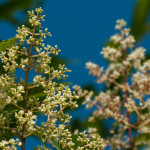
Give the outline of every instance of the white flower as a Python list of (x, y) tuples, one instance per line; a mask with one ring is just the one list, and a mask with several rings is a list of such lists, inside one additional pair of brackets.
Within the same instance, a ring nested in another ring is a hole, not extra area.
[(96, 64), (91, 62), (87, 62), (86, 64), (86, 68), (89, 69), (96, 69), (97, 67), (97, 65)]
[(119, 31), (122, 27), (126, 26), (126, 22), (122, 19), (115, 21), (117, 22), (117, 26), (116, 24), (115, 29), (119, 29)]
[(22, 86), (18, 86), (17, 89), (19, 93), (24, 93), (25, 91), (24, 92), (24, 87)]

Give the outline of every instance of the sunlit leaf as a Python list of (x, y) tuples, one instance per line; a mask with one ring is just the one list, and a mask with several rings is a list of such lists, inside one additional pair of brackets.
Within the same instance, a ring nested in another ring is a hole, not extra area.
[(11, 39), (9, 39), (5, 41), (0, 42), (0, 52), (5, 50), (10, 47), (16, 42), (17, 42), (18, 39), (15, 37)]
[(44, 145), (46, 144), (46, 139), (45, 132), (41, 131), (36, 131), (31, 134), (34, 135), (40, 138)]
[(60, 145), (58, 141), (54, 139), (50, 138), (49, 140), (51, 144), (52, 143), (55, 148), (57, 148), (57, 150), (63, 150)]

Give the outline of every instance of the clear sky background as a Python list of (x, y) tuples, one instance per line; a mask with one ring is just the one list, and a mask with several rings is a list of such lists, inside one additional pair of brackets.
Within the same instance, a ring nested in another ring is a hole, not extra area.
[[(85, 63), (88, 61), (92, 61), (101, 65), (102, 66), (106, 66), (106, 62), (100, 54), (99, 54), (102, 48), (110, 36), (115, 33), (114, 27), (117, 19), (124, 19), (128, 22), (128, 26), (129, 26), (133, 15), (134, 7), (136, 0), (45, 0), (43, 7), (44, 11), (43, 13), (46, 15), (45, 20), (42, 27), (47, 27), (53, 36), (46, 42), (53, 46), (57, 44), (62, 51), (59, 55), (60, 57), (68, 59), (68, 68), (72, 70), (72, 73), (70, 73), (68, 81), (70, 81), (74, 84), (85, 84), (88, 82), (93, 82), (95, 79), (88, 75), (88, 71), (85, 68)], [(0, 21), (0, 39), (4, 40), (15, 36), (17, 27), (4, 20)], [(22, 18), (21, 11), (18, 16), (18, 12), (16, 16)]]
[[(53, 46), (56, 44), (63, 51), (58, 55), (62, 58), (68, 59), (68, 63), (67, 67), (73, 71), (69, 74), (69, 78), (67, 81), (71, 82), (74, 84), (84, 85), (90, 82), (90, 83), (95, 82), (95, 78), (91, 77), (88, 72), (85, 68), (85, 63), (88, 61), (92, 61), (102, 66), (107, 67), (107, 63), (99, 53), (106, 42), (110, 36), (116, 32), (114, 28), (117, 19), (123, 19), (128, 22), (128, 27), (130, 27), (131, 21), (133, 14), (136, 0), (46, 0), (43, 6), (44, 14), (46, 15), (45, 20), (43, 27), (47, 27), (53, 36), (46, 42)], [(4, 40), (15, 36), (17, 27), (10, 23), (5, 20), (0, 20), (0, 39)], [(33, 149), (34, 146), (40, 144), (39, 140), (32, 138), (28, 138), (28, 144), (26, 150)], [(150, 48), (149, 42), (150, 40), (149, 36), (147, 36), (138, 44), (143, 46), (148, 49)], [(87, 113), (81, 109), (74, 113), (74, 117), (78, 117), (80, 112), (80, 120), (89, 113)], [(21, 18), (22, 14), (20, 11), (20, 15), (15, 17)], [(0, 0), (0, 4), (4, 1)]]

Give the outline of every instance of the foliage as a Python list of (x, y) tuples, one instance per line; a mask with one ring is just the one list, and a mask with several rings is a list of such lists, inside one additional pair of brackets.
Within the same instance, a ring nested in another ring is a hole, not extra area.
[[(20, 20), (15, 17), (14, 18), (14, 14), (21, 10), (25, 12), (26, 11), (30, 8), (32, 7), (37, 8), (35, 7), (39, 7), (39, 5), (42, 6), (42, 2), (43, 4), (44, 0), (20, 0), (22, 1), (18, 0), (7, 0), (7, 1), (1, 4), (0, 7), (0, 19), (6, 19), (13, 23), (14, 24), (18, 26), (19, 25), (20, 27), (21, 23)], [(26, 20), (25, 18), (24, 16), (24, 20)], [(26, 23), (25, 21), (24, 23)]]
[(10, 47), (15, 43), (16, 43), (18, 39), (15, 37), (14, 38), (4, 41), (0, 42), (0, 52), (5, 50)]
[(132, 25), (131, 29), (132, 33), (135, 37), (136, 40), (139, 40), (146, 34), (150, 31), (150, 23), (148, 19), (150, 11), (150, 1), (148, 0), (138, 0), (136, 5), (135, 8), (135, 9), (132, 21)]

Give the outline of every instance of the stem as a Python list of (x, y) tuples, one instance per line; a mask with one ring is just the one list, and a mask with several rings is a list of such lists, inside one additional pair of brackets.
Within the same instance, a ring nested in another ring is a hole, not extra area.
[(25, 138), (22, 138), (21, 141), (22, 141), (22, 145), (21, 150), (25, 150)]
[[(124, 72), (125, 78), (124, 82), (125, 90), (125, 102), (127, 102), (128, 94), (127, 86), (128, 82), (127, 80), (128, 78), (128, 69), (126, 65)], [(131, 150), (132, 150), (132, 127), (130, 126), (128, 128), (129, 140), (131, 148)], [(125, 62), (126, 60), (127, 54), (126, 49), (123, 49), (124, 57)], [(131, 124), (130, 118), (130, 114), (127, 110), (127, 116), (129, 123), (130, 124)]]
[[(27, 69), (26, 73), (26, 77), (25, 90), (25, 113), (29, 112), (28, 111), (28, 106), (27, 108), (28, 102), (28, 87), (27, 89), (28, 85), (29, 73), (29, 67), (30, 57), (32, 46), (32, 45), (31, 43), (28, 55), (28, 63), (27, 67), (26, 71)], [(25, 150), (25, 141), (26, 127), (26, 123), (24, 123), (23, 127), (22, 140), (21, 138), (22, 142), (22, 145), (21, 150)]]
[[(132, 137), (132, 130), (130, 118), (130, 112), (127, 111), (127, 114), (128, 122), (130, 126), (128, 126), (128, 132), (129, 138), (130, 146), (129, 150), (133, 150), (133, 146), (132, 142), (133, 144)], [(127, 90), (128, 86), (128, 69), (126, 65), (125, 67), (124, 73), (125, 77), (124, 83), (125, 89), (125, 97), (124, 102), (127, 102), (128, 94), (128, 88)], [(125, 48), (123, 48), (124, 61), (128, 60), (127, 59), (127, 49)], [(125, 37), (125, 36), (122, 29), (120, 31), (123, 38)]]
[[(26, 72), (26, 76), (25, 91), (25, 113), (29, 112), (28, 111), (28, 91), (29, 93), (28, 88), (28, 82), (29, 78), (30, 64), (31, 52), (33, 44), (32, 41), (29, 48), (28, 57), (28, 62)], [(26, 123), (24, 123), (23, 127), (23, 131), (21, 141), (22, 139), (22, 145), (21, 150), (25, 150), (25, 146), (26, 132)], [(35, 27), (34, 25), (33, 30), (32, 38), (34, 38), (36, 26)], [(37, 17), (38, 19), (38, 15), (37, 13)]]

